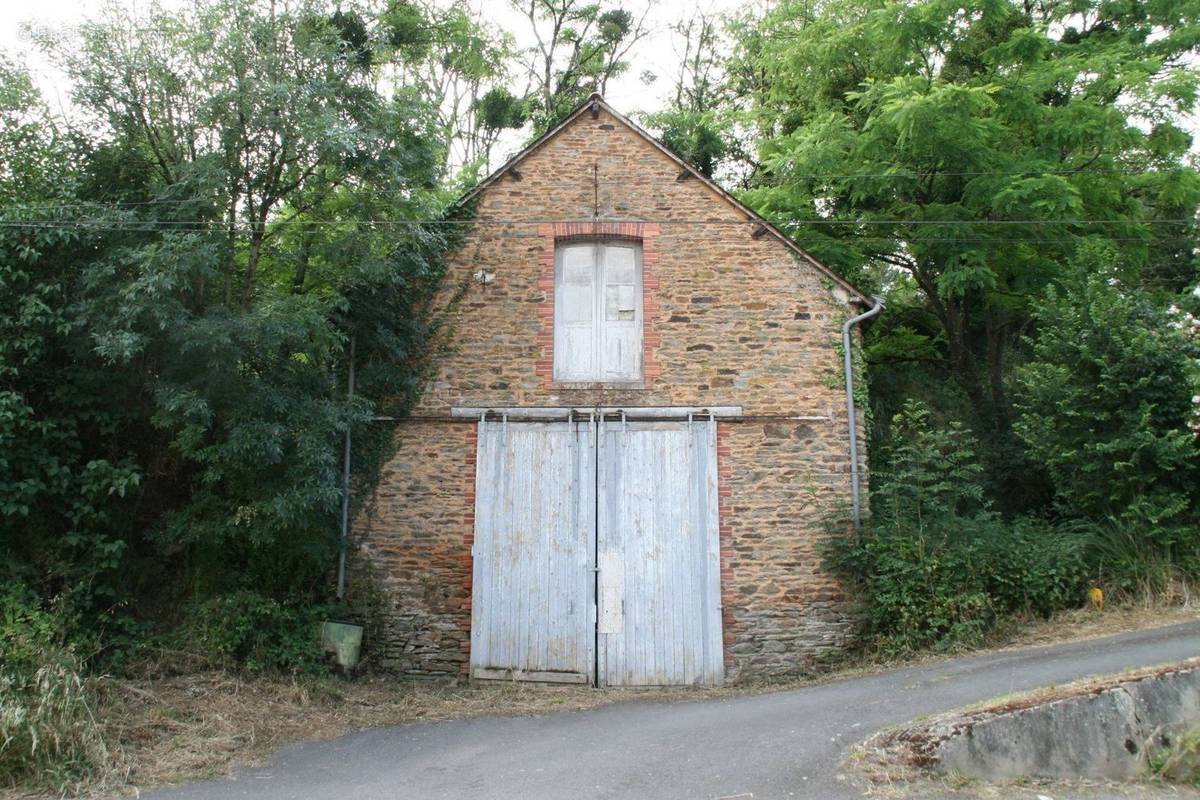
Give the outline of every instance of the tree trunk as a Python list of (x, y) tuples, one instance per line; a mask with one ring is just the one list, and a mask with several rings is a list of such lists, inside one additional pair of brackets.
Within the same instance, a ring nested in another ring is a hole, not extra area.
[(225, 306), (232, 306), (232, 285), (235, 266), (236, 224), (236, 201), (230, 204), (227, 238), (227, 245), (223, 269), (224, 273), (223, 280), (224, 284), (223, 289)]
[(310, 235), (306, 232), (302, 238), (300, 251), (298, 257), (297, 269), (293, 278), (293, 283), (292, 290), (293, 294), (303, 294), (309, 260), (311, 241)]
[(988, 373), (993, 421), (997, 432), (1007, 432), (1010, 424), (1008, 403), (1004, 381), (1004, 354), (1007, 342), (1006, 337), (1007, 324), (994, 313), (989, 311), (987, 318)]
[(260, 223), (256, 223), (252, 232), (246, 267), (245, 278), (242, 295), (242, 305), (248, 309), (251, 304), (256, 286), (257, 267), (261, 256), (261, 251), (266, 228)]

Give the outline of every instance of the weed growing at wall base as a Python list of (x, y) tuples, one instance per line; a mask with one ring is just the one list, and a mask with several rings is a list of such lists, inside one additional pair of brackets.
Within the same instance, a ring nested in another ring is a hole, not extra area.
[(882, 456), (889, 469), (874, 474), (873, 510), (860, 539), (835, 534), (827, 554), (828, 565), (856, 585), (863, 605), (863, 633), (869, 643), (891, 655), (928, 648), (943, 649), (978, 643), (1005, 618), (1030, 613), (1044, 616), (1085, 601), (1088, 574), (1088, 538), (1070, 528), (1027, 517), (1007, 520), (987, 507), (973, 437), (958, 425), (939, 427), (932, 423), (928, 407), (911, 401), (893, 421), (895, 444)]
[(1173, 736), (1165, 735), (1158, 737), (1167, 743), (1149, 755), (1147, 766), (1151, 777), (1155, 780), (1200, 787), (1200, 730), (1191, 729), (1182, 731)]

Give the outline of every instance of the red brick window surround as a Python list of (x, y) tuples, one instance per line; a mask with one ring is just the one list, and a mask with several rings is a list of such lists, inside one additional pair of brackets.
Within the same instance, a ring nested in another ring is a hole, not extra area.
[(536, 340), (540, 351), (535, 370), (543, 389), (548, 390), (555, 386), (554, 375), (555, 266), (556, 248), (561, 243), (574, 240), (605, 239), (627, 239), (640, 241), (642, 262), (643, 370), (643, 388), (651, 389), (662, 373), (656, 355), (662, 340), (657, 328), (660, 311), (658, 296), (660, 285), (658, 270), (660, 254), (658, 238), (661, 231), (657, 223), (590, 221), (543, 223), (538, 226), (540, 272), (538, 286), (544, 296), (537, 309), (541, 324)]
[(733, 615), (733, 561), (735, 554), (733, 547), (731, 520), (731, 501), (732, 493), (731, 482), (733, 477), (732, 448), (729, 437), (729, 424), (717, 422), (716, 436), (718, 473), (718, 533), (720, 564), (720, 590), (722, 609), (723, 652), (726, 671), (734, 669), (734, 658), (730, 648), (736, 641), (735, 627), (736, 621)]
[[(462, 575), (462, 603), (457, 610), (457, 622), (462, 631), (470, 631), (472, 622), (473, 576), (473, 560), (472, 553), (475, 531), (475, 501), (477, 469), (478, 425), (473, 424), (465, 426), (464, 448), (465, 452), (464, 462), (468, 468), (466, 482), (463, 486), (464, 509), (463, 514), (463, 548), (455, 557)], [(460, 644), (460, 672), (463, 677), (469, 677), (470, 638), (469, 634)]]

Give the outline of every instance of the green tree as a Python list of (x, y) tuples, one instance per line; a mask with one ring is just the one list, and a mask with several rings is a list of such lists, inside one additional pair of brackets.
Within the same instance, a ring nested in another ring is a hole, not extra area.
[[(362, 18), (355, 12), (329, 13), (322, 2), (274, 4), (217, 0), (174, 13), (154, 8), (143, 17), (112, 7), (104, 21), (82, 26), (83, 44), (78, 50), (46, 44), (73, 77), (77, 102), (99, 123), (142, 152), (154, 169), (154, 190), (183, 188), (210, 205), (186, 211), (206, 223), (217, 214), (228, 235), (219, 276), (224, 304), (249, 306), (258, 288), (258, 270), (273, 232), (269, 223), (288, 204), (292, 215), (309, 209), (343, 183), (353, 171), (400, 165), (390, 176), (396, 190), (432, 187), (434, 153), (427, 143), (439, 141), (427, 127), (427, 113), (403, 92), (388, 103), (375, 91), (374, 58), (361, 52), (383, 44), (370, 38)], [(199, 303), (204, 303), (208, 276), (196, 275), (193, 290)]]
[(1045, 615), (1081, 602), (1089, 567), (1086, 559), (1088, 540), (1069, 528), (1055, 529), (1043, 521), (1026, 517), (1006, 521), (992, 510), (984, 492), (975, 438), (958, 423), (937, 420), (925, 404), (909, 400), (893, 421), (893, 436), (880, 454), (873, 474), (872, 511), (860, 539), (835, 536), (829, 554), (829, 565), (855, 582), (864, 605), (862, 629), (868, 644), (892, 652), (978, 643), (985, 634), (1015, 616), (1033, 613)]
[(730, 142), (735, 139), (729, 129), (730, 115), (725, 112), (725, 106), (731, 102), (723, 65), (724, 55), (729, 45), (717, 18), (705, 13), (697, 14), (672, 26), (671, 31), (681, 47), (677, 48), (679, 64), (666, 109), (646, 116), (646, 124), (661, 131), (662, 142), (711, 178), (728, 154)]
[(509, 87), (509, 72), (517, 56), (513, 35), (492, 25), (482, 9), (460, 0), (446, 4), (418, 5), (407, 0), (395, 0), (381, 17), (388, 42), (399, 48), (403, 57), (388, 64), (384, 76), (410, 91), (416, 91), (437, 116), (440, 139), (447, 143), (444, 155), (446, 168), (465, 168), (464, 182), (474, 178), (478, 169), (487, 165), (493, 147), (503, 131), (525, 127), (528, 115), (527, 103)]
[(1200, 10), (1192, 3), (1016, 3), (1005, 0), (894, 2), (862, 0), (830, 5), (783, 1), (756, 26), (745, 26), (732, 70), (745, 130), (762, 140), (746, 199), (845, 276), (890, 295), (889, 312), (871, 332), (868, 355), (882, 429), (904, 397), (916, 393), (968, 422), (981, 439), (991, 492), (1011, 511), (1038, 502), (1038, 480), (1012, 431), (1012, 368), (1026, 357), (1022, 336), (1029, 331), (1031, 301), (1062, 276), (1080, 241), (1099, 235), (1119, 250), (1127, 280), (1157, 282), (1162, 290), (1175, 291), (1194, 274), (1194, 223), (1200, 180), (1186, 156), (1190, 140), (1181, 122), (1196, 103), (1197, 71), (1188, 61), (1200, 40)]
[(121, 519), (130, 512), (144, 474), (133, 453), (110, 435), (130, 420), (125, 376), (106, 374), (88, 339), (86, 328), (72, 304), (81, 263), (95, 252), (90, 238), (71, 223), (78, 209), (71, 205), (80, 182), (79, 164), (82, 156), (62, 120), (52, 116), (35, 89), (26, 69), (0, 58), (0, 237), (0, 548), (6, 555), (0, 566), (0, 583), (24, 578), (55, 594), (69, 591), (114, 596), (114, 588), (106, 581), (125, 553)]
[(536, 44), (527, 51), (524, 69), (529, 87), (525, 95), (534, 125), (535, 135), (544, 132), (593, 92), (604, 93), (609, 80), (630, 68), (628, 57), (632, 48), (650, 32), (645, 20), (650, 9), (649, 3), (637, 14), (623, 7), (604, 2), (585, 2), (581, 0), (511, 0), (512, 4), (528, 21)]
[[(5, 117), (30, 120), (26, 134), (0, 139), (14, 176), (0, 186), (7, 193), (0, 242), (0, 329), (15, 333), (0, 346), (0, 438), (11, 444), (0, 464), (0, 537), (19, 557), (0, 568), (50, 597), (68, 590), (90, 617), (134, 606), (142, 617), (167, 619), (171, 608), (242, 590), (269, 597), (260, 605), (242, 595), (231, 607), (274, 608), (270, 603), (312, 603), (328, 595), (325, 577), (336, 554), (342, 432), (355, 428), (364, 481), (388, 445), (390, 431), (369, 421), (377, 414), (404, 413), (437, 353), (435, 302), (452, 227), (418, 224), (444, 208), (442, 128), (419, 87), (378, 88), (380, 72), (419, 49), (365, 9), (308, 0), (289, 3), (210, 0), (177, 13), (130, 14), (118, 6), (82, 28), (81, 38), (41, 42), (69, 71), (83, 122), (63, 137), (22, 80), (4, 81)], [(351, 351), (358, 371), (358, 399), (343, 399)], [(52, 180), (34, 181), (38, 162)]]
[(1195, 510), (1200, 453), (1194, 432), (1189, 429), (1197, 387), (1193, 365), (1200, 352), (1169, 316), (1138, 289), (1125, 286), (1120, 277), (1120, 255), (1114, 247), (1102, 243), (1082, 248), (1075, 264), (1081, 275), (1060, 289), (1052, 286), (1034, 308), (1038, 336), (1031, 343), (1034, 359), (1021, 368), (1016, 430), (1036, 462), (1044, 466), (1051, 479), (1056, 497), (1065, 513), (1099, 519), (1128, 517), (1155, 525)]

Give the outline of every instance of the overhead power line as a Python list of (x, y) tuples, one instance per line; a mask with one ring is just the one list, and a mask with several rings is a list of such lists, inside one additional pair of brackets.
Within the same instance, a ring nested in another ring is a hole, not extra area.
[[(228, 232), (228, 228), (217, 224), (187, 227), (162, 225), (150, 223), (141, 225), (137, 223), (121, 224), (51, 223), (44, 224), (0, 222), (0, 228), (42, 230), (73, 228), (86, 232), (124, 232), (147, 233), (162, 232), (185, 233)], [(1038, 236), (1002, 237), (977, 235), (972, 237), (960, 236), (931, 236), (921, 239), (919, 243), (924, 245), (955, 244), (1067, 244), (1078, 242), (1078, 237), (1067, 235), (1054, 237)], [(1106, 236), (1107, 241), (1120, 242), (1165, 244), (1172, 243), (1198, 244), (1195, 236), (1164, 236), (1157, 233), (1143, 236)], [(831, 240), (849, 245), (862, 244), (883, 244), (894, 245), (897, 237), (869, 236), (855, 236), (851, 238)], [(500, 232), (496, 235), (500, 238), (527, 238), (521, 234)], [(344, 225), (349, 223), (330, 223)]]
[[(797, 220), (771, 224), (784, 229), (811, 226), (861, 226), (874, 225), (897, 226), (1061, 226), (1193, 224), (1199, 222), (1196, 218), (1136, 219), (1023, 219), (943, 220), (864, 219), (860, 220), (835, 219)], [(324, 226), (374, 225), (385, 226), (510, 226), (560, 224), (563, 219), (501, 219), (480, 217), (467, 219), (388, 219), (306, 220), (294, 218), (270, 221), (264, 226), (269, 228), (283, 225)], [(23, 228), (85, 227), (95, 229), (132, 229), (140, 226), (158, 229), (216, 228), (227, 231), (231, 226), (224, 220), (141, 220), (31, 219), (0, 220), (0, 226)], [(762, 225), (764, 220), (753, 219), (735, 220), (707, 219), (589, 219), (597, 224), (646, 224), (714, 227), (723, 226)], [(240, 230), (253, 228), (248, 223), (238, 222), (233, 227)]]
[[(1137, 168), (1065, 168), (1057, 170), (951, 171), (918, 172), (908, 171), (849, 173), (787, 173), (787, 177), (797, 179), (843, 180), (885, 178), (920, 180), (932, 177), (1025, 177), (1029, 178), (1076, 175), (1168, 175), (1178, 170), (1188, 170), (1187, 165), (1174, 168), (1155, 169)], [(194, 205), (219, 202), (217, 198), (199, 198), (175, 199), (168, 198), (132, 201), (108, 201), (32, 204), (22, 207), (29, 208), (62, 209), (87, 207), (132, 208), (151, 206)], [(359, 196), (411, 196), (412, 189), (373, 189), (359, 188), (352, 191)]]

